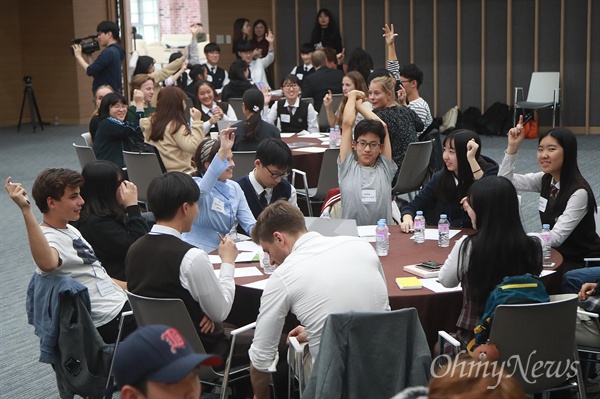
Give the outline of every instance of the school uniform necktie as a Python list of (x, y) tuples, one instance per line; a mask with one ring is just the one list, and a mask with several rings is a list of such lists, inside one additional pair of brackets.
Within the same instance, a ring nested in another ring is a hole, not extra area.
[(259, 202), (263, 208), (266, 208), (268, 205), (266, 198), (266, 190), (263, 190), (259, 197)]
[(290, 105), (291, 106), (288, 106), (289, 113), (292, 117), (294, 115), (295, 107)]

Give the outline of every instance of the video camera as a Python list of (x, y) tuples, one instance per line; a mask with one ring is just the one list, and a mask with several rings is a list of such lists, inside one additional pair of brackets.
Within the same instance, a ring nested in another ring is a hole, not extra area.
[[(97, 40), (98, 35), (91, 35), (86, 37), (73, 39), (71, 42), (73, 44), (80, 44), (82, 49), (82, 53), (89, 55), (96, 51), (100, 50), (100, 46)], [(72, 47), (71, 49), (71, 53), (74, 54)]]

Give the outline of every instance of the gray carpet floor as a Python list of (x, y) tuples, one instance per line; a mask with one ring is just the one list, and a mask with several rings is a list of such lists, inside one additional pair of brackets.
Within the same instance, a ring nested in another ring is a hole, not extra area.
[[(58, 398), (52, 367), (38, 362), (39, 344), (31, 326), (27, 324), (25, 309), (26, 288), (34, 268), (28, 245), (22, 214), (4, 191), (0, 195), (0, 339), (2, 349), (0, 353), (0, 398)], [(67, 167), (79, 170), (79, 163), (71, 143), (84, 144), (80, 134), (87, 131), (87, 126), (45, 126), (45, 131), (32, 132), (31, 125), (23, 125), (19, 133), (14, 128), (0, 128), (0, 177), (3, 182), (10, 175), (15, 182), (21, 182), (29, 192), (37, 174), (46, 167)], [(596, 201), (600, 202), (600, 136), (578, 136), (579, 150), (578, 162), (583, 174), (594, 190)], [(522, 212), (524, 225), (527, 231), (539, 231), (540, 225), (537, 209), (538, 194), (523, 193)], [(523, 145), (517, 165), (517, 172), (521, 173), (539, 171), (535, 155), (538, 140), (528, 140)], [(484, 154), (500, 162), (506, 145), (506, 137), (482, 137)], [(36, 214), (41, 221), (41, 215), (35, 208)]]

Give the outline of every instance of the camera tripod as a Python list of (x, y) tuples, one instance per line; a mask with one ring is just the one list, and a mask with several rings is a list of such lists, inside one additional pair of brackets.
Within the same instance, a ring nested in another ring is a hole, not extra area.
[(35, 97), (31, 82), (32, 80), (31, 76), (25, 76), (23, 80), (25, 82), (25, 86), (23, 99), (20, 114), (18, 126), (17, 130), (20, 131), (25, 103), (25, 100), (28, 99), (29, 108), (30, 112), (31, 123), (33, 128), (33, 132), (36, 133), (36, 129), (38, 122), (42, 131), (44, 130), (38, 106)]

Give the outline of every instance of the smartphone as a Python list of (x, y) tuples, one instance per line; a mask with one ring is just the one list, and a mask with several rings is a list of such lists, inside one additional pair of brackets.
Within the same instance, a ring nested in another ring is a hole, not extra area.
[(533, 118), (533, 114), (529, 113), (525, 114), (524, 113), (523, 120), (523, 124), (522, 124), (523, 126), (529, 121)]
[(426, 261), (416, 265), (416, 267), (424, 270), (431, 271), (439, 271), (441, 268), (442, 264), (434, 261)]

